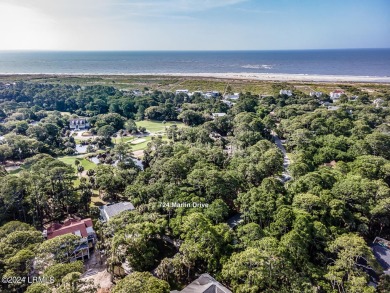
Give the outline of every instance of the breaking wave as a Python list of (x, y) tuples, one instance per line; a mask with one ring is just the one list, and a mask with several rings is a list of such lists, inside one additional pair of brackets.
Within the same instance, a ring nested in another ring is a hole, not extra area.
[(247, 65), (240, 66), (243, 68), (250, 69), (272, 69), (273, 67), (274, 66), (265, 64), (257, 65), (247, 64)]

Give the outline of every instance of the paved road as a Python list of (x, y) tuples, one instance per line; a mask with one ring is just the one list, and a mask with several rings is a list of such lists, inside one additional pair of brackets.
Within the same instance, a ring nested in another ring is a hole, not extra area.
[(282, 142), (278, 136), (277, 136), (276, 132), (272, 131), (271, 134), (277, 146), (282, 152), (284, 156), (284, 161), (283, 163), (284, 171), (282, 174), (282, 181), (285, 182), (289, 181), (291, 178), (291, 176), (288, 170), (288, 168), (290, 164), (290, 160), (287, 155), (287, 152)]

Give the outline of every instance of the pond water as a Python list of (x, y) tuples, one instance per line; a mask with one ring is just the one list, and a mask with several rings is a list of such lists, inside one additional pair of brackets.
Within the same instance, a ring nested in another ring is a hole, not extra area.
[(89, 160), (94, 163), (97, 164), (101, 163), (99, 162), (101, 161), (97, 158), (99, 157), (94, 156), (96, 157), (90, 157)]
[(76, 151), (80, 154), (88, 153), (87, 152), (87, 147), (89, 146), (85, 145), (76, 145)]

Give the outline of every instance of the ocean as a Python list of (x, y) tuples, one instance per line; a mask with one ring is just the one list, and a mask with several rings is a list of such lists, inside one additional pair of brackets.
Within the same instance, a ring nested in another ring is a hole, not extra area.
[(0, 51), (0, 74), (108, 74), (141, 74), (184, 73), (262, 73), (285, 74), (330, 75), (390, 77), (390, 49), (346, 49), (344, 50), (305, 50), (283, 51), (111, 51), (71, 52), (49, 51)]

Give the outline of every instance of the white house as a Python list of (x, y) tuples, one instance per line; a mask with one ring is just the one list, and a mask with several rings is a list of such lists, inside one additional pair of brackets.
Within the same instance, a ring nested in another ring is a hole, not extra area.
[(89, 128), (90, 126), (90, 125), (86, 118), (79, 118), (75, 119), (71, 119), (69, 125), (70, 129), (73, 130), (84, 130)]
[(187, 94), (189, 95), (187, 96), (191, 96), (190, 97), (196, 94), (198, 94), (202, 96), (204, 96), (203, 92), (201, 91), (195, 91)]
[(231, 107), (235, 104), (230, 101), (226, 100), (221, 100), (221, 102), (222, 102), (229, 106), (230, 107)]
[(311, 93), (310, 91), (310, 95), (311, 97), (315, 97), (320, 98), (321, 97), (323, 93), (321, 92), (312, 91)]
[(136, 96), (141, 96), (142, 94), (142, 92), (138, 89), (136, 89), (132, 91), (133, 95)]
[(205, 98), (209, 98), (216, 97), (220, 94), (219, 93), (218, 91), (209, 91), (205, 93), (204, 96)]
[(290, 90), (280, 90), (279, 94), (282, 95), (292, 96), (292, 91)]
[(177, 89), (175, 93), (178, 94), (182, 93), (187, 94), (190, 92), (186, 89), (179, 89), (178, 91)]
[(218, 117), (222, 117), (228, 114), (225, 113), (212, 113), (213, 120), (214, 119)]
[(384, 100), (380, 98), (378, 98), (374, 100), (373, 103), (377, 108), (382, 106), (382, 105), (384, 102)]
[(239, 99), (240, 95), (239, 93), (235, 93), (233, 94), (228, 94), (224, 95), (224, 99), (228, 99), (235, 100)]
[(341, 90), (336, 90), (332, 92), (330, 92), (330, 98), (333, 100), (338, 100), (341, 96), (341, 95), (345, 94), (345, 92)]

